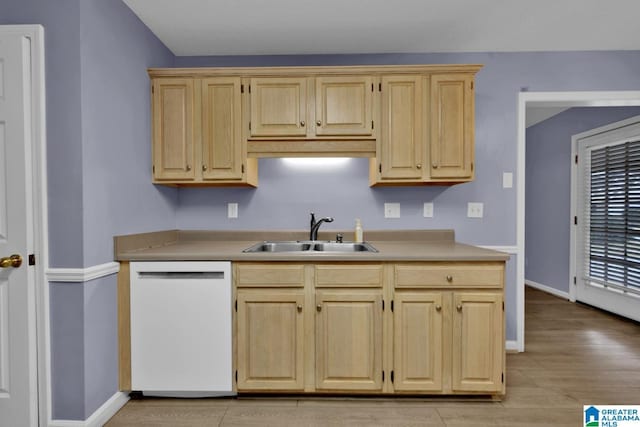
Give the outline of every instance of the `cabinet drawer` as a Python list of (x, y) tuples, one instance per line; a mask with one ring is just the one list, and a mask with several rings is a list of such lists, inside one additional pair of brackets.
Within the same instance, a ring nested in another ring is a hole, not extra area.
[(268, 264), (238, 264), (236, 271), (236, 283), (238, 287), (304, 287), (304, 266), (300, 264), (280, 264), (270, 263)]
[(382, 287), (383, 277), (383, 266), (379, 264), (351, 264), (349, 265), (317, 265), (315, 268), (315, 287)]
[(504, 268), (502, 263), (431, 263), (417, 265), (407, 264), (395, 265), (394, 284), (396, 288), (435, 287), (478, 288), (502, 288), (504, 281)]

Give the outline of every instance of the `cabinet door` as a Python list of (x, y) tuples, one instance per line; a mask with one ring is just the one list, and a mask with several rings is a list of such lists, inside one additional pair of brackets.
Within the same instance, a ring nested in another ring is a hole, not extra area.
[(250, 108), (251, 112), (250, 137), (267, 136), (297, 136), (304, 137), (307, 133), (307, 78), (299, 78), (289, 77), (283, 78), (274, 77), (270, 78), (251, 78), (250, 83)]
[(316, 390), (382, 390), (382, 294), (381, 290), (364, 291), (356, 289), (346, 289), (331, 291), (316, 291)]
[(474, 119), (473, 114), (474, 107), (473, 76), (466, 74), (456, 74), (452, 75), (431, 75), (431, 178), (473, 178), (472, 166), (473, 158)]
[(394, 298), (394, 372), (395, 376), (394, 389), (400, 391), (440, 391), (442, 387), (442, 354), (443, 350), (442, 333), (442, 292), (396, 292)]
[(372, 106), (373, 78), (369, 76), (320, 76), (315, 79), (316, 89), (315, 93), (316, 103), (316, 134), (329, 136), (372, 135), (373, 131)]
[(302, 290), (271, 292), (267, 290), (251, 290), (239, 289), (237, 296), (238, 305), (237, 320), (237, 366), (238, 374), (237, 387), (239, 391), (264, 390), (303, 390), (304, 354), (304, 344), (303, 313), (304, 295)]
[(153, 176), (155, 180), (191, 180), (195, 179), (194, 156), (194, 86), (193, 79), (186, 78), (182, 79), (165, 78), (153, 80)]
[(242, 166), (243, 146), (241, 136), (242, 127), (241, 114), (241, 83), (239, 77), (218, 77), (202, 79), (202, 175), (204, 180), (241, 180), (243, 175)]
[(379, 172), (381, 180), (394, 179), (421, 180), (423, 175), (422, 170), (423, 148), (424, 144), (422, 130), (422, 77), (417, 75), (394, 75), (382, 77), (382, 108), (381, 135), (379, 155)]
[(474, 391), (494, 392), (502, 390), (502, 375), (504, 351), (503, 324), (502, 295), (498, 293), (487, 293), (455, 292), (453, 298), (453, 335), (452, 358), (452, 387), (454, 391)]

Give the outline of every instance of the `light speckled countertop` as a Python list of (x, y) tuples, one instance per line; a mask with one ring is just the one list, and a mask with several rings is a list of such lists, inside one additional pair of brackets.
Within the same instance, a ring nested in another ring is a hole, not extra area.
[[(379, 252), (334, 253), (326, 252), (242, 253), (242, 251), (260, 241), (306, 240), (309, 232), (301, 231), (192, 231), (171, 230), (114, 237), (114, 251), (116, 261), (160, 261), (215, 260), (238, 261), (308, 261), (312, 262), (335, 261), (349, 262), (368, 261), (504, 261), (509, 258), (509, 254), (456, 242), (453, 230), (385, 230), (365, 231), (365, 240), (376, 248)], [(340, 231), (320, 231), (319, 240), (335, 240), (335, 234)], [(350, 230), (343, 232), (345, 242), (353, 240), (353, 234)]]

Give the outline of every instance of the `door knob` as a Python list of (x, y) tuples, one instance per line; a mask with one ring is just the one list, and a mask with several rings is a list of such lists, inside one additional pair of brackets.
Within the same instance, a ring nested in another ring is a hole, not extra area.
[(300, 126), (303, 127), (305, 126), (305, 121), (300, 121)]
[(436, 311), (439, 311), (437, 312), (441, 311), (442, 308), (441, 305), (436, 305), (435, 307)]
[(302, 312), (303, 307), (301, 306), (303, 305), (297, 305), (297, 310), (298, 312)]
[(317, 126), (321, 126), (322, 124), (321, 120), (317, 120), (316, 124)]
[(447, 282), (451, 283), (453, 281), (453, 277), (451, 275), (447, 275), (446, 278)]
[(322, 305), (320, 304), (319, 303), (316, 307), (316, 308), (319, 313), (322, 309)]
[(21, 266), (23, 260), (21, 256), (18, 254), (14, 254), (8, 257), (4, 257), (0, 258), (0, 268), (8, 268), (10, 267), (17, 268)]
[(463, 309), (462, 305), (458, 304), (456, 308), (458, 312), (459, 311), (462, 311), (462, 307)]

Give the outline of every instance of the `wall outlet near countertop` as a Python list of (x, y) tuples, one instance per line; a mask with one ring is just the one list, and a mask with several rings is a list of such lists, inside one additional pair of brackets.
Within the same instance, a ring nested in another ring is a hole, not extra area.
[(384, 217), (387, 218), (400, 218), (400, 203), (384, 203)]
[(238, 203), (228, 203), (228, 218), (238, 218)]
[(424, 203), (423, 206), (423, 217), (427, 218), (431, 218), (433, 217), (434, 209), (434, 204), (432, 203)]
[(468, 204), (468, 208), (467, 217), (472, 218), (482, 218), (483, 216), (483, 203), (477, 202), (469, 202)]

